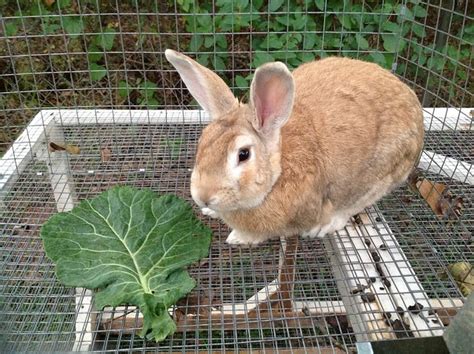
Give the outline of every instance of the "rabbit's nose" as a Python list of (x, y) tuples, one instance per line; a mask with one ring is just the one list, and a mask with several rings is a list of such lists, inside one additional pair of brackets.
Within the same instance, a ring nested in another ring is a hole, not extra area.
[(201, 207), (208, 207), (213, 204), (212, 203), (216, 201), (216, 197), (213, 195), (215, 194), (213, 190), (209, 190), (207, 189), (205, 190), (201, 190), (194, 194), (193, 196), (197, 204)]
[(211, 206), (213, 202), (214, 202), (216, 198), (211, 194), (213, 193), (206, 193), (200, 196), (201, 201), (205, 207)]

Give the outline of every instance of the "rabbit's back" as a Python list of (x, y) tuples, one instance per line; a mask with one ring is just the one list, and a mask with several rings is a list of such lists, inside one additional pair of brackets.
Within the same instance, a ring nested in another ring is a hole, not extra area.
[(372, 186), (383, 183), (382, 189), (388, 190), (404, 180), (419, 156), (423, 143), (423, 119), (421, 107), (415, 93), (394, 75), (375, 64), (344, 58), (334, 57), (303, 65), (293, 72), (296, 90), (294, 112), (287, 125), (288, 135), (282, 130), (282, 142), (286, 140), (289, 145), (296, 144), (295, 132), (299, 132), (311, 139), (317, 140), (316, 151), (311, 152), (319, 155), (316, 163), (324, 165), (325, 177), (328, 187), (328, 197), (337, 209), (343, 208), (359, 202), (373, 191)]

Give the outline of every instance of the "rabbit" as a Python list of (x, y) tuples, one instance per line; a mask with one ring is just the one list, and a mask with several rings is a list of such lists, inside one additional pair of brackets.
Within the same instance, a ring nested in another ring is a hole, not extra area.
[(272, 238), (299, 235), (310, 237), (322, 237), (343, 228), (350, 218), (375, 202), (405, 181), (420, 157), (423, 145), (424, 131), (422, 108), (414, 92), (394, 75), (376, 64), (348, 58), (330, 57), (301, 65), (291, 73), (285, 64), (278, 62), (267, 63), (256, 69), (250, 88), (249, 103), (240, 102), (220, 77), (184, 54), (168, 49), (165, 53), (167, 60), (175, 67), (191, 94), (210, 116), (212, 121), (203, 131), (198, 143), (195, 163), (191, 177), (191, 196), (206, 215), (221, 218), (232, 230), (226, 239), (226, 243), (245, 245), (260, 243)]

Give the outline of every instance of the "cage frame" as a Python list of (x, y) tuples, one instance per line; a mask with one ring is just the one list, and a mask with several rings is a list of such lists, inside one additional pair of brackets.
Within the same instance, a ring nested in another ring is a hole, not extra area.
[[(313, 325), (304, 315), (308, 313), (346, 314), (355, 330), (358, 348), (367, 348), (372, 341), (396, 339), (394, 331), (380, 315), (386, 312), (396, 313), (400, 303), (406, 307), (414, 303), (423, 303), (426, 318), (432, 316), (439, 323), (447, 324), (452, 314), (463, 305), (463, 298), (445, 299), (430, 299), (425, 292), (414, 271), (386, 221), (381, 219), (373, 206), (359, 214), (361, 222), (352, 221), (334, 235), (325, 238), (323, 242), (327, 248), (342, 300), (325, 303), (317, 301), (309, 302), (293, 301), (293, 283), (295, 275), (295, 259), (298, 247), (298, 237), (282, 240), (279, 259), (278, 277), (243, 302), (226, 304), (219, 310), (212, 310), (210, 317), (216, 320), (213, 325), (225, 326), (225, 319), (237, 316), (248, 318), (260, 318), (265, 315), (270, 320), (283, 312), (283, 317), (291, 318), (300, 325)], [(46, 162), (51, 186), (59, 212), (71, 210), (75, 203), (74, 181), (70, 173), (68, 154), (61, 151), (52, 153), (48, 148), (49, 142), (64, 143), (63, 128), (67, 126), (81, 126), (89, 124), (150, 124), (163, 123), (188, 124), (205, 124), (211, 120), (205, 112), (198, 110), (100, 110), (55, 109), (40, 111), (29, 124), (0, 161), (0, 170), (5, 171), (0, 179), (0, 192), (6, 192), (22, 172), (28, 162), (34, 159)], [(474, 167), (469, 163), (424, 150), (418, 168), (474, 185)], [(92, 330), (96, 325), (92, 307), (92, 291), (78, 288), (76, 292), (76, 337), (73, 350), (90, 351), (93, 340)], [(424, 108), (424, 126), (430, 130), (472, 130), (472, 121), (468, 118), (472, 108)], [(442, 331), (438, 326), (416, 314), (407, 311), (399, 317), (413, 325), (415, 337), (441, 336)], [(375, 303), (351, 301), (351, 291), (371, 277), (378, 279), (367, 286), (377, 297)], [(378, 274), (371, 253), (375, 244), (386, 244), (389, 252), (379, 253), (387, 271), (384, 275)], [(114, 332), (114, 318), (103, 316), (101, 325), (109, 331)], [(380, 288), (384, 277), (398, 290), (393, 293), (389, 289), (381, 293)], [(114, 310), (120, 319), (135, 309), (118, 307)], [(193, 323), (193, 315), (187, 315), (183, 322), (178, 322), (178, 330)], [(434, 315), (426, 314), (427, 309), (434, 309)], [(130, 319), (136, 322), (136, 315), (130, 314)], [(206, 326), (211, 324), (201, 320), (200, 325)], [(348, 253), (346, 249), (352, 249), (354, 253)]]

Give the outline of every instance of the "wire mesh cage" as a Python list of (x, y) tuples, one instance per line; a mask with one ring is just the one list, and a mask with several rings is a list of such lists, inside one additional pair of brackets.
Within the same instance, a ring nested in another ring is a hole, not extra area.
[[(1, 155), (0, 168), (1, 346), (4, 351), (93, 351), (242, 352), (350, 352), (363, 349), (365, 343), (395, 339), (434, 338), (441, 335), (463, 303), (472, 286), (474, 211), (474, 151), (472, 65), (474, 30), (472, 2), (459, 0), (372, 0), (366, 1), (300, 0), (237, 0), (227, 1), (171, 0), (154, 2), (79, 0), (0, 0), (0, 87)], [(210, 119), (199, 107), (164, 56), (167, 47), (182, 51), (218, 73), (244, 101), (255, 68), (268, 61), (279, 60), (292, 69), (303, 63), (334, 55), (375, 62), (395, 73), (415, 91), (424, 107), (425, 145), (417, 170), (408, 182), (351, 220), (345, 228), (324, 239), (283, 239), (248, 248), (233, 248), (224, 242), (230, 230), (217, 220), (200, 216), (214, 230), (209, 257), (189, 269), (198, 286), (169, 311), (179, 326), (177, 332), (159, 344), (137, 335), (143, 321), (139, 311), (131, 306), (95, 309), (93, 292), (80, 288), (66, 288), (56, 280), (53, 263), (45, 256), (38, 230), (54, 212), (69, 210), (76, 204), (120, 183), (178, 195), (190, 201), (189, 181), (199, 135)]]

